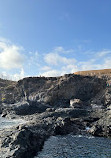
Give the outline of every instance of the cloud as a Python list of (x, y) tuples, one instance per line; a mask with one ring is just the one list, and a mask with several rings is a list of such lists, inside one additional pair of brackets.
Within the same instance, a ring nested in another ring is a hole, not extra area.
[(76, 59), (72, 58), (68, 58), (60, 55), (57, 53), (49, 53), (45, 55), (44, 60), (48, 65), (57, 65), (62, 63), (63, 64), (67, 65), (68, 64), (72, 64), (76, 62)]
[(74, 50), (72, 49), (66, 50), (61, 46), (57, 46), (59, 47), (55, 47), (55, 49), (51, 52), (54, 53), (64, 53), (65, 54), (74, 52)]
[[(87, 70), (98, 69), (111, 68), (111, 50), (108, 50), (104, 49), (100, 51), (95, 51), (87, 50), (87, 51), (82, 48), (75, 51), (72, 49), (66, 49), (61, 46), (57, 47), (56, 47), (51, 51), (46, 54), (40, 53), (38, 51), (32, 52), (27, 53), (27, 56), (23, 55), (22, 52), (24, 53), (22, 47), (16, 45), (5, 39), (1, 38), (0, 39), (0, 69), (1, 73), (0, 77), (7, 79), (16, 80), (18, 80), (30, 75), (31, 76), (49, 76), (47, 77), (59, 76), (70, 73), (73, 73), (77, 71)], [(79, 57), (78, 58), (77, 60), (74, 56), (75, 56)]]
[[(67, 73), (73, 73), (78, 71), (87, 70), (100, 69), (111, 68), (111, 50), (104, 50), (106, 49), (99, 51), (86, 51), (89, 52), (88, 54), (84, 54), (86, 55), (86, 61), (76, 60), (76, 59), (72, 57), (72, 59), (64, 55), (66, 54), (61, 54), (61, 52), (66, 51), (63, 47), (56, 47), (51, 53), (48, 53), (44, 56), (44, 60), (46, 64), (45, 68), (47, 69), (41, 69), (45, 72), (41, 73), (45, 76), (59, 76), (63, 75)], [(89, 54), (90, 54), (90, 58), (89, 55)]]
[(90, 70), (103, 69), (102, 65), (100, 64), (91, 63), (90, 61), (88, 62), (81, 63), (78, 67), (80, 72), (81, 71)]
[[(65, 66), (63, 66), (59, 69), (53, 69), (53, 66), (51, 70), (51, 66), (50, 69), (43, 69), (44, 71), (45, 72), (41, 73), (41, 76), (52, 77), (61, 76), (65, 74), (77, 72), (75, 71), (78, 71), (78, 69), (76, 65), (73, 65), (69, 64)], [(47, 67), (46, 66), (46, 68), (47, 68)]]
[(107, 58), (104, 60), (104, 62), (103, 67), (107, 69), (110, 68), (111, 68), (111, 57)]
[(39, 74), (42, 76), (51, 77), (60, 76), (61, 74), (61, 72), (57, 70), (51, 70), (47, 71), (44, 71), (46, 72)]
[(40, 67), (40, 53), (37, 51), (33, 52), (29, 52), (27, 58), (27, 64), (31, 69), (32, 65), (34, 67)]
[(97, 53), (97, 57), (103, 57), (109, 54), (111, 55), (111, 50), (103, 50)]
[(23, 48), (9, 43), (5, 41), (0, 41), (0, 68), (6, 69), (10, 70), (8, 69), (16, 69), (21, 68), (23, 67), (24, 59), (25, 58), (24, 55), (21, 54), (21, 52), (23, 49)]
[(90, 70), (105, 69), (110, 69), (111, 67), (111, 50), (104, 50), (95, 52), (91, 53), (95, 55), (93, 57), (91, 56), (89, 60), (85, 62), (84, 60), (84, 62), (80, 62), (79, 60), (78, 65), (80, 71), (85, 70)]
[(47, 71), (51, 70), (51, 67), (47, 66), (45, 66), (40, 69), (43, 71)]
[(79, 71), (78, 70), (77, 66), (73, 65), (66, 65), (68, 66), (63, 66), (58, 70), (59, 69), (55, 69), (51, 68), (53, 69), (50, 68), (50, 70), (47, 70), (40, 74), (41, 76), (52, 77), (61, 76), (65, 74), (77, 72), (75, 71)]
[(17, 81), (24, 78), (25, 76), (26, 78), (24, 70), (22, 67), (19, 73), (11, 74), (8, 73), (4, 71), (0, 74), (0, 78), (11, 80)]
[(54, 48), (56, 49), (52, 50), (57, 53), (58, 52), (64, 52), (64, 48), (61, 46), (57, 47)]
[[(75, 64), (76, 65), (72, 64), (68, 64), (67, 66), (63, 66), (62, 69), (62, 74), (68, 73), (73, 73), (77, 71), (78, 71), (78, 66)], [(63, 73), (63, 72), (64, 72), (65, 73)]]
[(63, 75), (67, 73), (73, 73), (73, 72), (78, 70), (77, 66), (76, 65), (77, 63), (75, 62), (77, 62), (75, 58), (71, 57), (72, 58), (69, 58), (67, 53), (70, 53), (74, 51), (72, 49), (66, 50), (62, 47), (55, 47), (55, 49), (50, 52), (46, 54), (45, 54), (43, 59), (45, 64), (46, 65), (42, 68), (41, 69), (43, 72), (40, 74), (44, 76), (48, 76), (52, 77), (55, 76), (59, 76)]
[(23, 67), (20, 71), (20, 73), (17, 73), (11, 76), (12, 78), (13, 76), (13, 79), (17, 81), (24, 78), (25, 76), (26, 78), (25, 73)]

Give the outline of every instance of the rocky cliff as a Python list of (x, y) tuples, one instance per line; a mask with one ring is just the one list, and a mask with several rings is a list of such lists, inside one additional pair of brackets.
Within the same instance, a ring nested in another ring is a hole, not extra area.
[[(111, 126), (110, 122), (111, 116), (111, 89), (110, 82), (111, 76), (102, 74), (91, 76), (90, 74), (89, 76), (73, 74), (70, 74), (59, 77), (33, 77), (25, 78), (17, 82), (8, 81), (0, 79), (0, 85), (1, 89), (0, 94), (0, 110), (2, 117), (13, 118), (21, 118), (27, 122), (22, 125), (14, 126), (13, 129), (11, 128), (0, 130), (0, 154), (5, 156), (3, 158), (9, 157), (18, 158), (30, 158), (34, 156), (42, 147), (44, 142), (48, 137), (52, 135), (73, 133), (74, 134), (85, 132), (91, 133), (93, 135), (105, 136), (110, 137), (111, 133)], [(90, 128), (88, 131), (85, 130), (87, 126)]]
[(59, 77), (48, 78), (42, 77), (34, 77), (24, 78), (24, 79), (17, 82), (5, 81), (2, 80), (0, 96), (0, 100), (1, 104), (5, 103), (6, 104), (14, 104), (18, 102), (25, 101), (32, 103), (34, 102), (47, 104), (53, 107), (56, 106), (60, 107), (64, 107), (64, 106), (68, 107), (70, 102), (70, 99), (77, 98), (81, 99), (82, 101), (86, 101), (86, 102), (96, 95), (96, 94), (104, 89), (106, 85), (106, 81), (102, 79), (100, 79), (96, 77), (84, 76), (70, 74), (68, 75), (67, 75)]

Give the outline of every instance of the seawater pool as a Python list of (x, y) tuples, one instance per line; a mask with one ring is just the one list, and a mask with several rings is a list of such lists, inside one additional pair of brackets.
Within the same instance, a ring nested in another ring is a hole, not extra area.
[(111, 158), (111, 139), (99, 137), (87, 136), (78, 135), (76, 136), (72, 135), (68, 135), (66, 136), (51, 136), (45, 143), (42, 151), (38, 153), (38, 155), (33, 158)]
[(25, 121), (21, 119), (11, 119), (5, 118), (0, 116), (0, 130), (5, 129), (3, 128), (8, 128), (12, 127), (16, 125), (25, 123)]

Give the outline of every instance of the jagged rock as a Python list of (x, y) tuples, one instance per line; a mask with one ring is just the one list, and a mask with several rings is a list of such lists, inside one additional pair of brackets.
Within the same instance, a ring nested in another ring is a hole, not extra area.
[(36, 153), (41, 150), (42, 146), (43, 146), (44, 142), (49, 136), (59, 134), (68, 134), (72, 132), (72, 133), (76, 134), (80, 133), (80, 129), (85, 129), (84, 124), (82, 124), (82, 121), (76, 118), (77, 119), (71, 119), (71, 115), (69, 114), (66, 118), (65, 114), (60, 116), (59, 110), (58, 113), (56, 110), (56, 115), (53, 114), (55, 114), (54, 110), (53, 112), (45, 112), (41, 114), (35, 115), (31, 115), (33, 116), (31, 119), (31, 116), (27, 116), (28, 120), (25, 124), (16, 126), (16, 127), (0, 130), (0, 154), (3, 154), (4, 156), (3, 158), (9, 157), (16, 158), (33, 158)]
[(2, 115), (6, 114), (5, 115), (5, 116), (10, 114), (10, 115), (14, 114), (21, 115), (27, 115), (35, 113), (39, 112), (37, 113), (44, 112), (47, 108), (51, 107), (49, 105), (41, 103), (36, 102), (32, 102), (22, 101), (14, 104), (5, 104), (5, 103), (1, 105), (2, 109)]
[(104, 111), (103, 115), (97, 120), (99, 121), (94, 122), (92, 127), (89, 132), (94, 135), (99, 136), (111, 137), (111, 110), (106, 110), (108, 111)]

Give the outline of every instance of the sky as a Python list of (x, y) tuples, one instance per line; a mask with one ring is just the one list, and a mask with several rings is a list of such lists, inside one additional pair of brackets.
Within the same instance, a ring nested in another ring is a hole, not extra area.
[(58, 76), (79, 71), (85, 70), (100, 69), (111, 68), (111, 0), (46, 0), (0, 0), (0, 77), (14, 80), (18, 80), (25, 77), (32, 76)]

